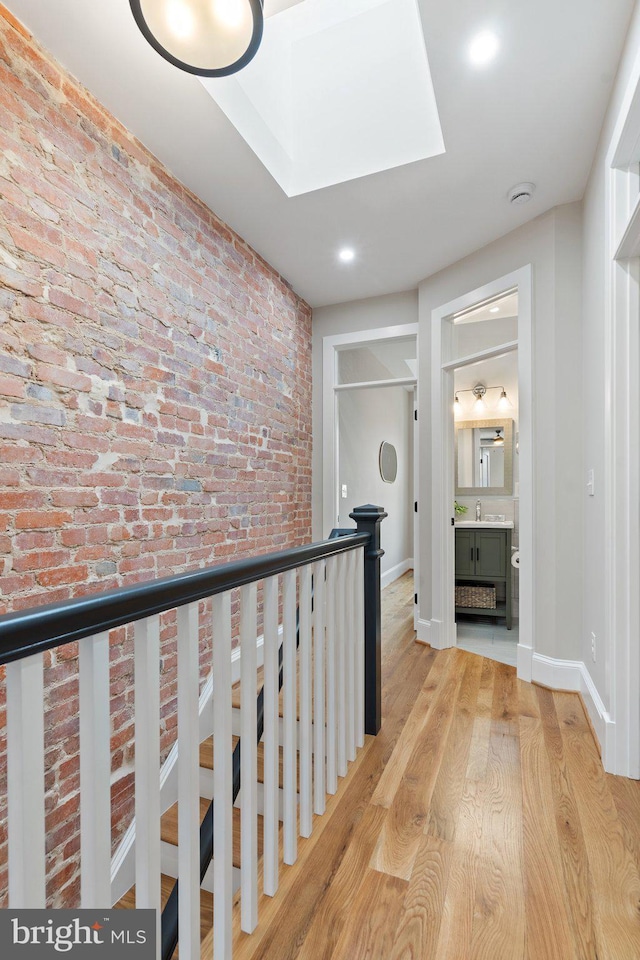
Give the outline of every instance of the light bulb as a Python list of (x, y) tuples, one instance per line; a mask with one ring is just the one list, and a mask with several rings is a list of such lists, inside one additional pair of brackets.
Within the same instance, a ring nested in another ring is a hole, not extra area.
[(503, 388), (498, 404), (498, 410), (505, 411), (509, 409), (510, 405), (507, 395), (505, 390)]
[(344, 247), (340, 250), (338, 255), (341, 262), (348, 263), (352, 262), (355, 258), (355, 251), (351, 248)]

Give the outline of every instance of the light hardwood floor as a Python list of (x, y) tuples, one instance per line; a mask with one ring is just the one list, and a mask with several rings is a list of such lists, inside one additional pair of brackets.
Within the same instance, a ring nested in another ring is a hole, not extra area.
[[(316, 819), (312, 838), (301, 842), (299, 864), (283, 868), (279, 897), (261, 898), (261, 923), (252, 938), (236, 932), (234, 960), (524, 960), (633, 960), (640, 957), (640, 784), (605, 775), (579, 697), (518, 682), (514, 668), (455, 649), (438, 653), (413, 641), (413, 586), (410, 574), (385, 590), (383, 729), (378, 737), (368, 742), (324, 818)], [(204, 941), (202, 957), (210, 957), (210, 942)]]

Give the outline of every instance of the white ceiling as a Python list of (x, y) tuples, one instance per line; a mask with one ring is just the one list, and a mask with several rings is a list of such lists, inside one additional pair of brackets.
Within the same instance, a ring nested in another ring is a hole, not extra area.
[[(418, 0), (446, 153), (289, 199), (196, 78), (178, 71), (159, 57), (139, 34), (126, 0), (93, 3), (86, 0), (3, 0), (9, 8), (55, 56), (175, 174), (260, 253), (314, 306), (412, 288), (422, 279), (556, 205), (582, 198), (634, 0), (485, 0)], [(489, 27), (501, 38), (496, 61), (481, 70), (470, 65), (465, 52), (473, 35)], [(510, 187), (523, 180), (538, 185), (531, 203), (512, 207), (505, 197)], [(353, 263), (343, 265), (335, 259), (338, 248), (349, 243), (358, 253)], [(286, 0), (267, 0), (267, 13), (292, 5)]]

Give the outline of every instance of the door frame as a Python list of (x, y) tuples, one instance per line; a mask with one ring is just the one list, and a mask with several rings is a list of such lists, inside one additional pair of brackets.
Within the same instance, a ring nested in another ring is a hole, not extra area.
[[(323, 337), (323, 413), (322, 417), (323, 457), (323, 469), (322, 530), (325, 536), (336, 525), (339, 511), (339, 456), (338, 389), (337, 355), (340, 349), (352, 348), (386, 340), (394, 340), (405, 337), (416, 336), (416, 356), (419, 357), (418, 322), (393, 326), (388, 326)], [(383, 383), (377, 383), (378, 386), (387, 386), (409, 385), (411, 379), (417, 394), (418, 386), (418, 376), (401, 381), (393, 380)], [(417, 532), (414, 520), (414, 566), (417, 561), (416, 556)]]
[(637, 693), (640, 676), (640, 599), (637, 588), (640, 572), (640, 336), (640, 54), (636, 59), (618, 115), (606, 159), (605, 208), (606, 213), (605, 314), (605, 465), (604, 481), (606, 542), (605, 618), (609, 652), (606, 670), (609, 704), (602, 745), (604, 767), (609, 772), (640, 780), (640, 704)]
[[(428, 642), (439, 650), (456, 644), (454, 583), (455, 557), (452, 521), (454, 490), (454, 387), (453, 368), (464, 365), (465, 358), (452, 362), (449, 351), (453, 327), (449, 317), (516, 288), (518, 292), (519, 466), (519, 546), (521, 559), (519, 569), (519, 641), (517, 651), (518, 677), (531, 681), (535, 630), (533, 597), (534, 592), (535, 551), (534, 535), (533, 410), (532, 398), (533, 376), (532, 329), (532, 268), (530, 264), (496, 279), (434, 309), (431, 318), (431, 570), (432, 609), (428, 629)], [(478, 354), (475, 359), (488, 359), (516, 346), (512, 342)]]

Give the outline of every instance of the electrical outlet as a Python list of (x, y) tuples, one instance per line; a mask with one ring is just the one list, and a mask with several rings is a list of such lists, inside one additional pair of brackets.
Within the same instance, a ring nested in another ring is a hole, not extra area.
[(346, 484), (342, 484), (341, 489), (341, 498), (346, 499), (348, 495), (347, 490), (347, 486)]
[(593, 662), (596, 662), (596, 638), (595, 633), (591, 632), (591, 654)]

